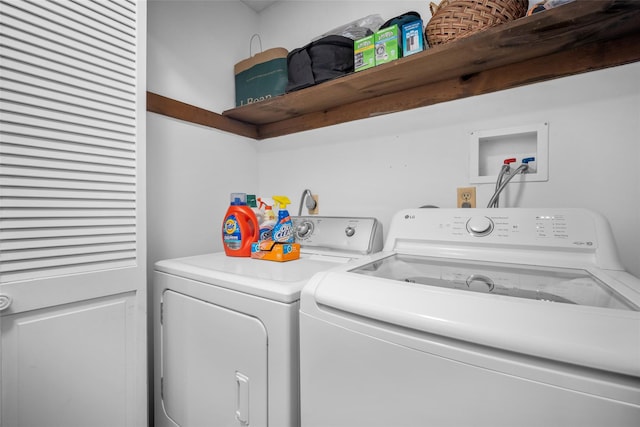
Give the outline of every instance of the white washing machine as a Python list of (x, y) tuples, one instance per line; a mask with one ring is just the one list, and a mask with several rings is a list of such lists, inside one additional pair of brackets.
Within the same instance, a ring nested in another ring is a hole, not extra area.
[(315, 275), (301, 294), (301, 418), (303, 427), (446, 426), (580, 426), (640, 426), (640, 280), (621, 269), (608, 223), (593, 212), (575, 209), (424, 209), (402, 211), (393, 218), (384, 249), (373, 260), (355, 261), (336, 270)]
[(382, 246), (382, 229), (378, 221), (372, 218), (293, 217), (296, 239), (301, 245), (301, 259), (281, 263), (245, 258), (226, 257), (223, 252), (157, 262), (154, 274), (154, 405), (155, 427), (251, 426), (267, 426), (286, 427), (299, 425), (299, 330), (298, 319), (300, 290), (313, 274), (380, 250)]

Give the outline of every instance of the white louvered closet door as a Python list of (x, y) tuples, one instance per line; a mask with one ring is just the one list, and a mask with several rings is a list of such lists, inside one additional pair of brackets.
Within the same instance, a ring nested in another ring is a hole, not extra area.
[(0, 0), (0, 283), (1, 379), (0, 427), (118, 427), (146, 425), (146, 249), (144, 197), (146, 3), (133, 0)]

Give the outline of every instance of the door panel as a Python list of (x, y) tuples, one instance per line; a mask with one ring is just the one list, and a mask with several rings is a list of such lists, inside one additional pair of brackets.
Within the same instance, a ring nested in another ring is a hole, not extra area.
[[(130, 13), (115, 21), (111, 16), (120, 10), (116, 2), (99, 14), (89, 7), (90, 3), (12, 1), (1, 1), (0, 53), (2, 57), (0, 95), (0, 164), (2, 168), (0, 175), (0, 249), (1, 253), (0, 283), (5, 283), (123, 267), (136, 267), (136, 224), (140, 216), (134, 203), (139, 192), (137, 164), (139, 129), (136, 123), (138, 91), (136, 68), (137, 63), (135, 13)], [(122, 109), (113, 111), (112, 104), (118, 104)]]
[[(135, 358), (135, 331), (132, 327), (135, 321), (135, 293), (24, 312), (7, 316), (2, 320), (3, 364), (3, 397), (6, 404), (3, 416), (3, 425), (19, 427), (45, 426), (50, 427), (84, 426), (109, 427), (128, 425), (126, 409), (129, 402), (135, 402), (135, 366), (131, 365)], [(64, 387), (50, 387), (64, 384)]]
[(91, 2), (0, 0), (0, 227), (0, 294), (11, 298), (11, 304), (0, 308), (0, 427), (130, 427), (147, 425), (145, 168), (146, 86), (146, 1), (116, 0)]
[(162, 314), (162, 394), (164, 408), (168, 416), (181, 427), (220, 426), (267, 426), (267, 332), (261, 321), (254, 317), (207, 302), (171, 291), (165, 291), (163, 295)]

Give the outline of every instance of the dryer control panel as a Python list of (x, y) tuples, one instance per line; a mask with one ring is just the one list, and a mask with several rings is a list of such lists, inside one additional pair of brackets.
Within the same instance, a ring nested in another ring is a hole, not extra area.
[(300, 244), (302, 251), (321, 250), (341, 252), (351, 252), (357, 254), (369, 254), (380, 251), (383, 245), (382, 226), (376, 218), (364, 217), (346, 217), (292, 216), (294, 231), (295, 241)]

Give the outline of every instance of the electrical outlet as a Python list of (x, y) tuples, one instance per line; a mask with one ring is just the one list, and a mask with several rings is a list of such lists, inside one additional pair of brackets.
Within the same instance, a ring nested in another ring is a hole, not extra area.
[(458, 187), (457, 190), (457, 208), (476, 208), (476, 187)]
[(313, 200), (316, 202), (315, 207), (314, 209), (308, 209), (309, 216), (310, 215), (318, 215), (319, 213), (319, 204), (318, 200), (319, 196), (314, 194), (315, 195), (312, 195)]

